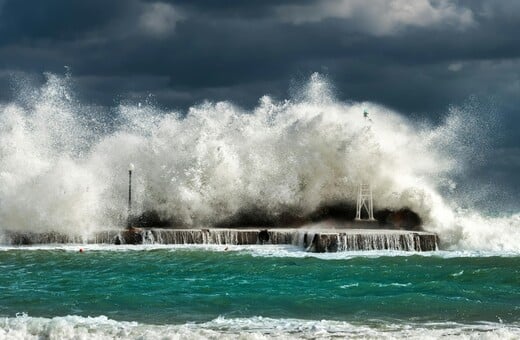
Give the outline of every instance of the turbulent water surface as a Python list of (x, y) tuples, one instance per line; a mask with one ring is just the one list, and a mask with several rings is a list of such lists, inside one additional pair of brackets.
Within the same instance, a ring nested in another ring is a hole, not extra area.
[(292, 337), (349, 336), (370, 337), (489, 336), (493, 338), (520, 336), (520, 257), (513, 254), (435, 253), (417, 254), (376, 252), (310, 255), (291, 247), (262, 246), (236, 247), (213, 246), (208, 248), (194, 247), (128, 247), (118, 250), (97, 246), (78, 251), (79, 245), (59, 248), (4, 248), (0, 253), (0, 317), (0, 337), (33, 336), (56, 337), (70, 336), (115, 337), (163, 336), (210, 337), (233, 336)]
[[(486, 154), (494, 117), (471, 105), (451, 108), (440, 122), (411, 120), (387, 108), (371, 103), (338, 102), (325, 78), (316, 73), (288, 101), (263, 96), (256, 107), (247, 111), (228, 102), (198, 104), (183, 113), (158, 108), (153, 102), (120, 104), (109, 111), (79, 103), (72, 90), (71, 77), (48, 74), (46, 83), (40, 88), (24, 83), (18, 84), (17, 98), (0, 105), (0, 244), (0, 338), (189, 338), (315, 338), (319, 337), (400, 338), (520, 338), (520, 215), (490, 201), (491, 216), (472, 208), (472, 199), (486, 197), (485, 186), (475, 183), (471, 191), (464, 188), (465, 171)], [(9, 235), (28, 235), (61, 235), (68, 240), (87, 240), (105, 230), (116, 233), (127, 222), (127, 166), (134, 162), (132, 211), (134, 215), (147, 214), (170, 226), (188, 228), (259, 225), (265, 222), (313, 224), (312, 217), (324, 207), (355, 206), (360, 183), (369, 183), (373, 190), (375, 208), (394, 210), (406, 207), (420, 214), (424, 229), (439, 234), (442, 252), (424, 254), (392, 252), (346, 252), (312, 255), (291, 246), (134, 246), (72, 245), (8, 247)]]

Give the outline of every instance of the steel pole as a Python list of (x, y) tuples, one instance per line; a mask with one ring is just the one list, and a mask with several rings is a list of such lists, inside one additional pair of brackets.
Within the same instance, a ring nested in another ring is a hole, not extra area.
[(129, 170), (129, 175), (128, 194), (128, 210), (127, 223), (128, 227), (130, 227), (131, 219), (131, 211), (132, 197), (131, 199), (132, 193), (132, 170)]

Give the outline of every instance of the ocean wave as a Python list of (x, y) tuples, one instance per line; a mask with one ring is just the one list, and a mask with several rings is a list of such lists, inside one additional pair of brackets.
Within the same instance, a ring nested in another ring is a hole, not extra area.
[[(28, 232), (54, 231), (77, 235), (87, 235), (103, 229), (126, 225), (127, 165), (135, 163), (132, 210), (135, 215), (154, 211), (159, 219), (175, 226), (204, 227), (232, 223), (302, 221), (325, 206), (355, 206), (357, 189), (362, 182), (371, 184), (377, 209), (397, 209), (407, 207), (418, 213), (425, 229), (439, 233), (444, 249), (518, 250), (520, 243), (520, 214), (493, 219), (474, 211), (462, 212), (440, 192), (456, 192), (455, 176), (463, 173), (467, 163), (477, 158), (487, 143), (485, 126), (494, 123), (472, 113), (473, 107), (452, 108), (443, 121), (436, 125), (409, 120), (396, 112), (373, 103), (340, 102), (333, 97), (327, 79), (315, 73), (295, 98), (279, 101), (267, 96), (261, 98), (256, 109), (245, 110), (229, 102), (205, 103), (190, 108), (186, 115), (157, 108), (147, 102), (143, 105), (121, 104), (110, 113), (111, 121), (103, 123), (102, 114), (77, 102), (70, 87), (71, 78), (47, 73), (48, 81), (41, 88), (19, 92), (32, 94), (0, 106), (0, 229)], [(369, 111), (369, 117), (363, 117), (363, 110)]]
[(454, 323), (393, 323), (377, 320), (372, 320), (366, 324), (324, 320), (277, 319), (259, 317), (230, 319), (221, 317), (205, 323), (189, 323), (177, 325), (155, 325), (112, 320), (104, 316), (92, 317), (69, 316), (49, 318), (30, 317), (25, 315), (0, 319), (0, 338), (5, 339), (116, 339), (120, 338), (131, 339), (156, 338), (169, 339), (295, 339), (338, 338), (371, 339), (436, 339), (440, 338), (455, 339), (510, 339), (520, 337), (520, 324), (487, 323), (464, 324)]

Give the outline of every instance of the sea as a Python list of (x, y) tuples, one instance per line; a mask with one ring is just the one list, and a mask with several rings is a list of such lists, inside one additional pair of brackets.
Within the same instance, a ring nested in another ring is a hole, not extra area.
[[(229, 101), (197, 103), (183, 112), (159, 106), (152, 95), (144, 99), (116, 100), (111, 108), (89, 104), (84, 95), (75, 93), (74, 76), (46, 73), (43, 85), (30, 79), (14, 79), (12, 99), (0, 103), (0, 339), (404, 339), (520, 339), (520, 221), (518, 193), (478, 177), (485, 167), (494, 168), (493, 141), (499, 139), (498, 118), (492, 108), (474, 100), (451, 107), (435, 119), (407, 116), (376, 103), (338, 100), (328, 78), (315, 72), (306, 83), (295, 84), (288, 100), (263, 95), (254, 108), (243, 108)], [(440, 236), (438, 252), (360, 251), (314, 254), (291, 245), (165, 245), (55, 244), (11, 245), (6, 235), (58, 233), (80, 241), (101, 231), (124, 229), (129, 216), (156, 216), (154, 221), (167, 226), (201, 229), (214, 227), (306, 224), (351, 213), (361, 183), (371, 186), (375, 210), (408, 208), (420, 217), (423, 229)], [(131, 209), (128, 205), (129, 165), (133, 163)], [(500, 176), (499, 168), (490, 173)]]
[(438, 251), (425, 253), (380, 251), (311, 254), (293, 246), (259, 245), (253, 246), (195, 245), (176, 246), (158, 245), (122, 246), (94, 245), (48, 245), (20, 247), (4, 247), (0, 249), (0, 339), (260, 339), (337, 339), (342, 338), (365, 339), (515, 339), (520, 337), (520, 255), (515, 253)]

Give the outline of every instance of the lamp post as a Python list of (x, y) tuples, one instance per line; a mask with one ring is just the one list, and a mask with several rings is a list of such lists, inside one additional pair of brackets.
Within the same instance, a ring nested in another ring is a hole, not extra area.
[(128, 167), (129, 180), (128, 189), (128, 210), (127, 223), (127, 227), (130, 228), (131, 226), (131, 211), (132, 197), (131, 199), (132, 193), (132, 172), (133, 172), (135, 168), (133, 164), (134, 163), (130, 163)]

